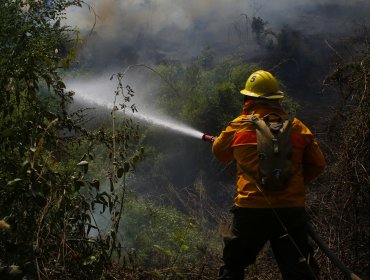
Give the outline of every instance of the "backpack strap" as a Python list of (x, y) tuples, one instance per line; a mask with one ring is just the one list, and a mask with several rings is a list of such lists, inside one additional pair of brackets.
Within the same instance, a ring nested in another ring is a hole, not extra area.
[[(245, 120), (252, 122), (256, 129), (257, 139), (257, 149), (259, 161), (259, 178), (254, 178), (261, 186), (270, 188), (272, 190), (276, 187), (272, 184), (280, 184), (280, 177), (286, 177), (288, 176), (287, 172), (291, 161), (291, 145), (287, 145), (284, 143), (289, 143), (291, 137), (290, 133), (291, 123), (290, 119), (284, 119), (276, 113), (271, 113), (261, 118), (255, 115), (247, 115)], [(276, 182), (270, 184), (272, 176)]]
[[(255, 125), (258, 130), (272, 140), (273, 144), (273, 150), (275, 154), (279, 153), (279, 141), (278, 137), (279, 133), (280, 133), (287, 129), (288, 126), (291, 125), (291, 120), (287, 118), (283, 120), (283, 118), (279, 115), (275, 113), (269, 113), (263, 117), (263, 119), (260, 118), (255, 115), (248, 115), (247, 118)], [(271, 116), (275, 116), (276, 121), (271, 122)]]

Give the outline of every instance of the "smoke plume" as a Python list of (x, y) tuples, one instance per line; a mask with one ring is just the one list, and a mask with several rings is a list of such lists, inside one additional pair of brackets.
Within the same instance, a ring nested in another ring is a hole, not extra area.
[(256, 1), (234, 0), (230, 1), (216, 0), (189, 0), (185, 1), (177, 0), (133, 0), (127, 1), (107, 0), (103, 1), (89, 0), (85, 2), (91, 7), (74, 8), (68, 11), (68, 25), (79, 28), (84, 35), (85, 41), (81, 54), (81, 60), (88, 60), (91, 66), (101, 69), (106, 69), (113, 65), (125, 65), (139, 62), (156, 63), (164, 59), (184, 60), (196, 56), (205, 45), (211, 46), (218, 56), (233, 52), (241, 48), (256, 52), (257, 46), (252, 39), (250, 24), (253, 17), (260, 17), (268, 23), (268, 28), (274, 31), (286, 26), (303, 31), (308, 34), (331, 34), (331, 36), (348, 33), (355, 24), (368, 24), (368, 13), (370, 9), (370, 2), (362, 0), (347, 1), (343, 0), (316, 0), (294, 1), (286, 0), (270, 1), (266, 0)]

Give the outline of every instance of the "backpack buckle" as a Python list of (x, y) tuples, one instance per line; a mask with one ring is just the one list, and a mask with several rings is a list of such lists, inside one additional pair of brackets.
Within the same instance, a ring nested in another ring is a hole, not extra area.
[(272, 139), (273, 145), (273, 150), (275, 154), (279, 153), (279, 147), (278, 143), (279, 145), (278, 139), (274, 138)]
[(251, 115), (251, 120), (254, 122), (256, 122), (258, 119), (259, 118), (255, 115)]
[(270, 123), (269, 126), (270, 130), (274, 133), (275, 133), (279, 132), (283, 125), (283, 123)]

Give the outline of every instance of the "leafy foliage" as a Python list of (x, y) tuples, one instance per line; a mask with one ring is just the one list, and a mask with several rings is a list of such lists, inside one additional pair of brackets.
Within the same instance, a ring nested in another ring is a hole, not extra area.
[[(113, 251), (117, 249), (114, 227), (109, 236), (103, 235), (93, 238), (89, 235), (90, 230), (98, 228), (92, 214), (95, 204), (102, 204), (109, 208), (115, 217), (121, 213), (122, 206), (114, 195), (99, 191), (100, 181), (89, 174), (89, 169), (94, 158), (91, 142), (96, 139), (106, 140), (83, 129), (83, 110), (70, 113), (67, 107), (72, 100), (73, 92), (66, 91), (62, 78), (62, 70), (68, 66), (74, 55), (74, 44), (79, 40), (72, 37), (73, 32), (61, 24), (66, 8), (75, 5), (80, 6), (82, 2), (77, 0), (35, 1), (1, 1), (0, 8), (0, 132), (1, 143), (0, 148), (0, 216), (11, 226), (8, 230), (0, 232), (1, 272), (3, 277), (16, 265), (18, 273), (41, 279), (95, 279), (100, 277), (106, 269)], [(129, 172), (129, 166), (116, 162), (113, 170), (109, 173), (112, 184)], [(80, 146), (84, 139), (88, 141), (86, 146), (86, 152), (81, 159), (75, 148)], [(114, 138), (110, 137), (110, 147), (116, 142), (126, 138), (118, 132), (118, 136)], [(117, 146), (128, 144), (123, 142)]]
[[(220, 248), (219, 236), (214, 231), (207, 223), (193, 217), (182, 214), (173, 207), (161, 205), (157, 205), (147, 199), (140, 199), (128, 196), (123, 224), (120, 231), (126, 241), (125, 246), (126, 255), (124, 259), (126, 266), (131, 268), (146, 267), (148, 271), (162, 279), (165, 278), (180, 278), (191, 279), (197, 277), (203, 279), (208, 279), (206, 275), (213, 275), (217, 268), (211, 266), (218, 263), (215, 259)], [(209, 272), (209, 267), (215, 270)]]
[[(243, 87), (247, 76), (252, 70), (256, 69), (256, 65), (251, 65), (239, 66), (241, 62), (237, 57), (228, 58), (212, 67), (205, 67), (204, 62), (208, 57), (207, 53), (203, 54), (207, 57), (200, 56), (193, 62), (187, 65), (175, 62), (157, 66), (156, 70), (164, 76), (171, 82), (171, 86), (163, 84), (155, 95), (159, 97), (157, 107), (166, 108), (166, 113), (171, 115), (178, 119), (185, 121), (203, 129), (221, 129), (213, 125), (223, 125), (241, 111), (242, 97), (234, 92)], [(177, 101), (182, 100), (181, 106)], [(222, 108), (227, 105), (229, 108)], [(176, 88), (176, 92), (172, 91)]]

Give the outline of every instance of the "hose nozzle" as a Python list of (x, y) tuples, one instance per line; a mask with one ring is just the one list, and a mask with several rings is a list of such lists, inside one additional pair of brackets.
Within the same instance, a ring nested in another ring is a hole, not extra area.
[(211, 143), (215, 141), (216, 137), (214, 136), (209, 135), (205, 134), (202, 136), (202, 140), (206, 141), (207, 142), (211, 142)]

